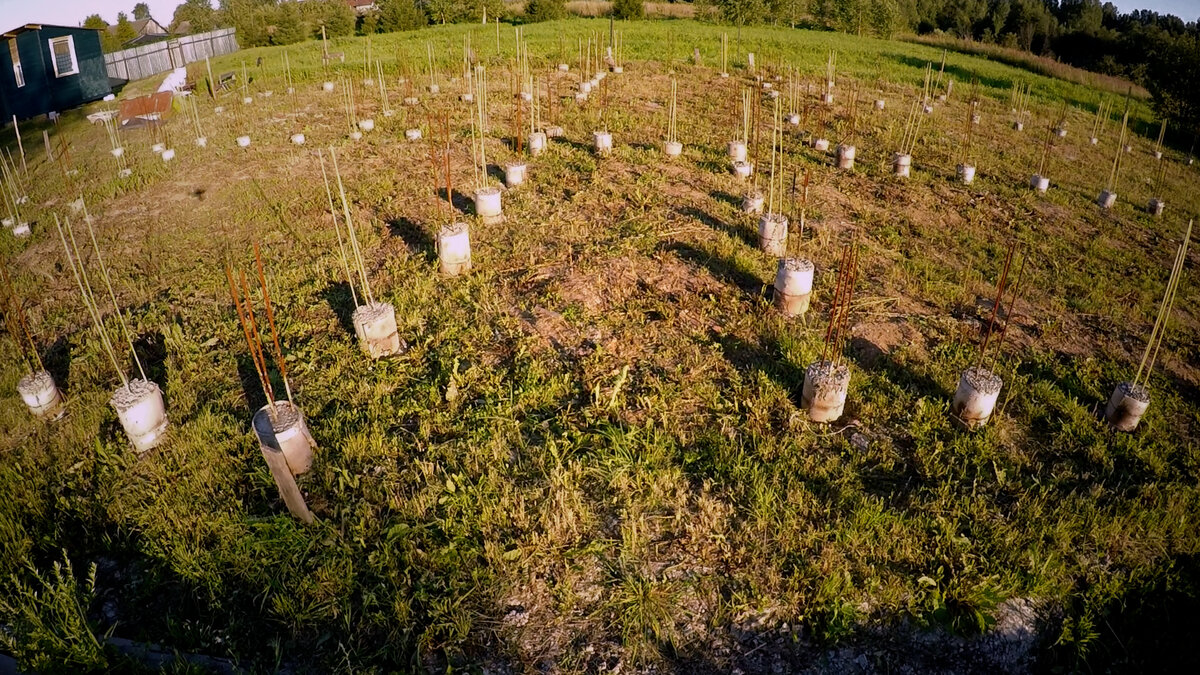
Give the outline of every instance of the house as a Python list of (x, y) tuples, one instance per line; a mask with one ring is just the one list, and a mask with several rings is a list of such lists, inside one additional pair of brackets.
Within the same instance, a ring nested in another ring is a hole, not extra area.
[(93, 29), (35, 24), (27, 24), (0, 34), (0, 90), (0, 119), (10, 120), (13, 115), (21, 119), (72, 108), (108, 96), (111, 92), (98, 30)]
[[(137, 36), (122, 44), (123, 47), (132, 47), (161, 40), (169, 37), (168, 31), (160, 24), (152, 18), (131, 21), (130, 24)], [(108, 26), (108, 30), (113, 36), (117, 34), (119, 23)]]
[(377, 9), (376, 0), (345, 0), (354, 11), (356, 15), (361, 17), (370, 12), (371, 12)]

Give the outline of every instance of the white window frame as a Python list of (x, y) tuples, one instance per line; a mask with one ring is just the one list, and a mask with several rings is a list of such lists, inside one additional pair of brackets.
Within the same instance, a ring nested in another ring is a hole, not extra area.
[[(48, 41), (51, 53), (51, 58), (55, 74), (57, 78), (78, 74), (79, 68), (73, 41), (73, 36), (68, 35), (66, 36), (52, 38)], [(71, 69), (66, 72), (60, 72), (57, 58), (55, 52), (55, 45), (64, 41), (67, 44), (71, 61)]]
[(9, 38), (10, 57), (12, 56), (14, 77), (17, 88), (25, 87), (25, 80), (17, 43), (17, 37)]

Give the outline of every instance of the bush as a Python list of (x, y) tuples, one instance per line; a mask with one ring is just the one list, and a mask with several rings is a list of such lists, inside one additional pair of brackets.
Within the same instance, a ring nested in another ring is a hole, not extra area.
[(379, 0), (380, 31), (385, 32), (412, 30), (428, 25), (428, 16), (419, 8), (414, 0)]
[(642, 0), (614, 0), (612, 7), (612, 13), (615, 18), (625, 20), (644, 18), (645, 14), (644, 5)]
[(531, 0), (526, 4), (524, 16), (526, 20), (532, 22), (536, 22), (561, 19), (566, 17), (565, 0)]

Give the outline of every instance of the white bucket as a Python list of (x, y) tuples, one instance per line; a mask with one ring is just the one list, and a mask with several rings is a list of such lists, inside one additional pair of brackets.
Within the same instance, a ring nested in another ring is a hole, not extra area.
[(380, 302), (372, 304), (365, 304), (356, 309), (352, 318), (362, 349), (374, 359), (399, 353), (401, 346), (395, 315), (394, 306), (389, 303)]
[(970, 367), (961, 374), (951, 407), (952, 415), (967, 428), (975, 428), (985, 425), (993, 411), (1003, 384), (1002, 379), (990, 371), (980, 367)]
[(59, 417), (64, 411), (62, 397), (50, 373), (44, 370), (40, 370), (29, 374), (22, 378), (17, 385), (17, 390), (22, 399), (36, 417)]
[(910, 176), (911, 171), (912, 159), (911, 155), (897, 153), (893, 159), (893, 169), (896, 176), (906, 178)]
[(251, 140), (250, 135), (245, 135), (237, 137), (236, 141), (238, 146), (244, 148), (250, 146)]
[(1102, 190), (1097, 199), (1096, 202), (1102, 209), (1106, 210), (1110, 209), (1115, 205), (1117, 197), (1117, 193), (1107, 190)]
[(1138, 425), (1150, 403), (1150, 396), (1144, 387), (1140, 386), (1135, 387), (1132, 383), (1124, 382), (1117, 385), (1106, 406), (1105, 416), (1110, 425), (1119, 431), (1132, 432)]
[(774, 304), (788, 318), (804, 315), (809, 307), (815, 268), (810, 260), (799, 258), (781, 258), (778, 263), (777, 274), (774, 283)]
[(611, 133), (607, 131), (595, 131), (593, 135), (594, 137), (594, 150), (596, 154), (603, 156), (611, 153), (613, 146)]
[(501, 191), (495, 187), (485, 187), (476, 191), (474, 195), (474, 204), (476, 213), (485, 224), (494, 224), (503, 221), (501, 198)]
[(764, 214), (759, 220), (759, 248), (766, 253), (779, 257), (786, 255), (786, 247), (788, 227), (788, 219), (781, 214)]
[(665, 141), (663, 147), (663, 153), (669, 158), (675, 158), (680, 156), (683, 148), (682, 143), (675, 141)]
[(459, 222), (443, 226), (438, 233), (437, 245), (441, 272), (447, 276), (456, 276), (471, 270), (471, 251), (469, 235), (469, 225), (465, 222)]
[(317, 446), (307, 427), (302, 411), (287, 401), (276, 401), (274, 405), (276, 416), (272, 419), (269, 406), (264, 406), (253, 416), (252, 425), (261, 447), (265, 450), (281, 453), (292, 476), (304, 474), (311, 469), (313, 458), (313, 449)]
[(837, 165), (838, 169), (849, 170), (853, 169), (855, 160), (856, 150), (855, 146), (851, 145), (840, 144), (836, 149)]
[(727, 153), (730, 160), (734, 162), (744, 162), (747, 158), (747, 147), (745, 142), (740, 140), (729, 141), (727, 148)]
[(806, 369), (802, 392), (802, 406), (808, 411), (810, 420), (817, 423), (828, 423), (836, 421), (843, 414), (851, 372), (846, 364), (835, 364), (828, 361), (816, 361)]
[(547, 136), (545, 132), (532, 132), (528, 139), (528, 146), (531, 155), (536, 157), (544, 151), (547, 143)]
[(122, 386), (115, 390), (109, 402), (116, 411), (120, 422), (136, 451), (142, 452), (152, 449), (160, 443), (168, 426), (168, 422), (161, 390), (155, 382), (138, 379), (131, 379), (127, 386)]
[(505, 183), (510, 188), (516, 187), (525, 181), (527, 168), (526, 164), (522, 162), (513, 162), (505, 165)]

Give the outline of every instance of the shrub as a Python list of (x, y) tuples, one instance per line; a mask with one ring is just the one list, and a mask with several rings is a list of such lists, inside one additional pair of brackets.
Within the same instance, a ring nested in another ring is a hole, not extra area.
[(645, 14), (644, 4), (642, 0), (614, 0), (612, 7), (612, 13), (615, 18), (625, 20), (644, 18)]
[(565, 0), (529, 0), (525, 8), (525, 17), (527, 21), (536, 22), (560, 19), (565, 18), (567, 14), (565, 4)]

